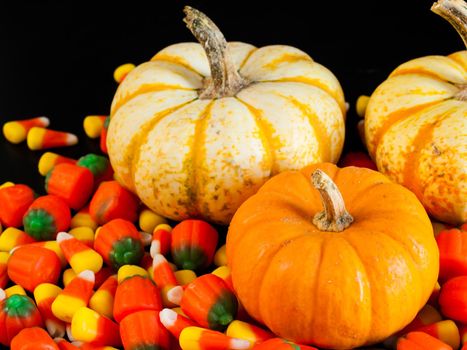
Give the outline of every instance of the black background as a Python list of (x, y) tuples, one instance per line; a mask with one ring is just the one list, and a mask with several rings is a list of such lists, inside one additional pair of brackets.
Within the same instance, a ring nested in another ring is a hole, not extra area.
[[(430, 11), (432, 1), (419, 0), (379, 1), (282, 1), (275, 5), (272, 1), (154, 1), (129, 1), (124, 5), (117, 2), (96, 2), (93, 6), (81, 1), (29, 1), (0, 6), (0, 122), (46, 115), (52, 120), (49, 128), (77, 133), (80, 141), (77, 146), (50, 151), (77, 158), (89, 152), (100, 153), (98, 141), (86, 138), (82, 126), (82, 119), (89, 114), (108, 114), (111, 101), (117, 85), (113, 80), (113, 70), (120, 64), (130, 62), (138, 64), (148, 60), (159, 50), (174, 43), (194, 40), (183, 22), (183, 6), (187, 4), (197, 8), (208, 14), (219, 26), (228, 40), (243, 41), (258, 46), (273, 44), (285, 44), (297, 47), (331, 70), (340, 81), (350, 108), (348, 116), (345, 150), (361, 149), (356, 130), (355, 100), (360, 94), (369, 94), (398, 65), (412, 58), (432, 54), (445, 55), (465, 48), (461, 39), (445, 20)], [(0, 135), (0, 183), (7, 181), (30, 184), (38, 193), (43, 193), (43, 179), (37, 171), (37, 162), (43, 151), (30, 151), (25, 144), (11, 145)]]

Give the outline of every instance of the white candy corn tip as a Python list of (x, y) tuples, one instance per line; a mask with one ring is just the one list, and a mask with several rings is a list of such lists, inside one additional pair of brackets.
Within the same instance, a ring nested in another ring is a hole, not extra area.
[(95, 275), (93, 271), (89, 270), (84, 270), (76, 276), (87, 281), (94, 283), (95, 281)]
[(65, 334), (66, 330), (64, 324), (60, 324), (54, 320), (48, 319), (46, 321), (45, 319), (45, 324), (47, 331), (52, 338), (62, 338)]
[(156, 240), (155, 240), (151, 242), (150, 251), (150, 256), (154, 258), (156, 254), (160, 254), (161, 250), (161, 248), (160, 241)]
[(72, 235), (66, 232), (59, 232), (56, 237), (56, 242), (59, 243), (63, 241), (68, 240), (74, 238)]
[(73, 337), (71, 329), (71, 324), (67, 324), (66, 327), (66, 332), (67, 338), (68, 338), (70, 342), (73, 342), (77, 340)]
[(183, 295), (183, 288), (180, 286), (176, 286), (172, 288), (167, 292), (167, 299), (172, 303), (176, 305), (180, 305)]
[(230, 342), (230, 346), (229, 349), (234, 350), (243, 350), (250, 349), (252, 345), (248, 340), (236, 338), (232, 338)]
[(1, 301), (5, 299), (6, 299), (6, 294), (5, 290), (4, 290), (0, 288), (0, 301)]
[(70, 145), (68, 146), (74, 145), (78, 143), (78, 137), (76, 135), (69, 133), (66, 136), (66, 145)]
[(162, 264), (167, 263), (167, 261), (165, 257), (161, 254), (159, 253), (155, 253), (153, 259), (153, 268), (155, 268)]
[(176, 312), (168, 308), (165, 308), (159, 312), (159, 317), (162, 324), (167, 328), (172, 327), (176, 322), (178, 315)]
[(38, 117), (38, 118), (43, 124), (44, 127), (48, 127), (50, 123), (50, 122), (49, 118), (48, 118), (44, 116), (40, 116), (42, 117)]
[(146, 246), (150, 245), (152, 241), (152, 235), (146, 232), (142, 231), (140, 231), (140, 235), (143, 245)]

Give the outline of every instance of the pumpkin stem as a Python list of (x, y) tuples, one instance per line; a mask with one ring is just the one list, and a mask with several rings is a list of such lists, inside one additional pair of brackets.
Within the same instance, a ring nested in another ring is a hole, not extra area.
[(205, 79), (204, 86), (199, 95), (199, 99), (209, 99), (233, 96), (249, 83), (246, 79), (242, 77), (236, 69), (228, 52), (227, 43), (222, 33), (213, 21), (203, 13), (189, 6), (185, 6), (184, 9), (185, 16), (184, 20), (188, 28), (204, 48), (210, 65), (211, 75)]
[(336, 185), (326, 173), (319, 169), (316, 169), (312, 175), (312, 182), (314, 187), (319, 191), (323, 205), (324, 211), (317, 213), (313, 219), (313, 223), (317, 226), (319, 230), (324, 231), (340, 232), (349, 227), (353, 221), (353, 217), (346, 210), (344, 201), (340, 192)]
[(464, 0), (439, 0), (432, 5), (431, 10), (445, 19), (454, 27), (461, 37), (465, 45), (467, 46), (467, 6)]

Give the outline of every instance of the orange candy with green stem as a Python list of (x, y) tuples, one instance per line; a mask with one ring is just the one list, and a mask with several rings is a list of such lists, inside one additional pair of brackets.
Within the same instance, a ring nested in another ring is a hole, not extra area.
[(15, 294), (0, 301), (0, 344), (7, 346), (9, 346), (11, 341), (22, 329), (37, 326), (42, 327), (43, 323), (42, 318), (33, 300), (27, 296), (23, 295)]
[(75, 210), (81, 209), (87, 202), (92, 194), (94, 183), (94, 177), (92, 173), (89, 169), (74, 164), (62, 163), (53, 167), (45, 177), (45, 189), (48, 194), (56, 195), (65, 200), (69, 207)]
[(6, 227), (18, 227), (22, 226), (23, 215), (31, 204), (32, 204), (35, 198), (34, 191), (29, 186), (21, 184), (16, 184), (16, 185), (0, 188), (0, 223)]
[(55, 195), (45, 195), (35, 199), (23, 216), (24, 231), (35, 239), (38, 240), (51, 240), (55, 239), (57, 233), (61, 231), (65, 231), (70, 227), (71, 216), (70, 209), (65, 201), (61, 198)]
[(130, 314), (123, 319), (120, 323), (120, 332), (123, 345), (125, 350), (157, 349), (158, 350), (172, 350), (170, 334), (159, 319), (159, 312), (154, 310), (142, 310)]
[(65, 232), (59, 232), (57, 235), (56, 240), (60, 247), (65, 257), (72, 268), (77, 274), (85, 270), (90, 270), (96, 273), (103, 267), (103, 259), (100, 254), (70, 234)]
[(146, 310), (150, 310), (159, 312), (162, 308), (162, 301), (159, 288), (149, 278), (138, 275), (134, 275), (123, 280), (117, 287), (114, 299), (113, 315), (116, 322), (120, 322), (128, 315), (138, 311)]
[(92, 297), (95, 278), (93, 272), (89, 270), (84, 270), (68, 283), (65, 287), (56, 297), (52, 304), (52, 312), (57, 318), (65, 322), (70, 323), (74, 315), (80, 308), (88, 305), (89, 299)]
[(119, 325), (111, 320), (91, 309), (86, 307), (80, 307), (74, 315), (71, 322), (71, 332), (74, 339), (97, 346), (121, 346), (121, 339), (119, 329)]
[(467, 276), (459, 276), (450, 279), (442, 285), (439, 298), (439, 303), (442, 313), (448, 318), (454, 320), (459, 321), (464, 324), (467, 324)]
[(122, 266), (128, 264), (135, 265), (139, 264), (143, 256), (144, 252), (143, 244), (139, 233), (135, 226), (129, 221), (122, 219), (113, 219), (102, 226), (96, 234), (94, 242), (94, 248), (103, 258), (105, 262), (116, 270)]
[(432, 350), (453, 350), (453, 348), (447, 344), (426, 333), (422, 332), (410, 332), (405, 336), (398, 339), (397, 346), (397, 350), (423, 350), (427, 349)]
[(183, 269), (198, 270), (208, 267), (212, 262), (215, 252), (218, 240), (218, 235), (217, 230), (205, 221), (192, 219), (188, 219), (182, 221), (174, 227), (172, 231), (171, 250), (173, 261), (179, 268)]
[(185, 288), (181, 302), (181, 308), (186, 315), (204, 327), (216, 330), (222, 330), (226, 328), (230, 322), (232, 322), (236, 315), (238, 306), (238, 302), (236, 297), (227, 285), (224, 280), (217, 276), (212, 274), (205, 274), (197, 278), (189, 284)]
[(436, 241), (438, 245), (440, 257), (440, 265), (439, 280), (442, 282), (446, 281), (456, 276), (467, 275), (467, 231), (461, 229), (453, 228), (451, 229), (445, 229), (440, 231), (436, 237)]
[(65, 334), (65, 323), (54, 315), (52, 311), (52, 304), (56, 297), (62, 292), (61, 288), (53, 284), (48, 283), (44, 283), (37, 286), (34, 290), (34, 298), (37, 306), (40, 312), (45, 325), (48, 332), (51, 336), (56, 337), (63, 337)]
[(95, 189), (102, 181), (108, 181), (113, 180), (113, 173), (114, 173), (108, 158), (104, 156), (91, 153), (89, 153), (79, 158), (76, 164), (79, 166), (85, 167), (91, 171), (94, 177)]
[(22, 330), (12, 339), (11, 344), (11, 350), (60, 350), (58, 346), (50, 336), (45, 330), (39, 327), (30, 327)]
[(138, 216), (137, 215), (139, 200), (133, 193), (123, 187), (116, 181), (105, 181), (101, 183), (92, 197), (90, 202), (89, 209), (91, 216), (100, 226), (112, 220), (118, 218), (127, 220), (131, 222), (135, 222)]
[(7, 270), (9, 278), (15, 283), (20, 285), (25, 289), (31, 292), (41, 283), (51, 283), (56, 284), (60, 276), (61, 268), (60, 258), (54, 252), (45, 248), (33, 245), (25, 245), (17, 248), (12, 252), (7, 264)]

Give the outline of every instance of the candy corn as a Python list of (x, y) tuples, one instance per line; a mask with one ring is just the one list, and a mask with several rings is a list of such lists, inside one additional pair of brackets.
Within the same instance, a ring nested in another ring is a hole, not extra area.
[(6, 297), (9, 297), (15, 294), (22, 295), (27, 295), (26, 292), (22, 286), (18, 285), (14, 285), (4, 290)]
[(94, 139), (99, 137), (103, 128), (105, 120), (107, 116), (97, 115), (89, 115), (84, 118), (83, 123), (83, 128), (87, 136)]
[(69, 268), (64, 271), (62, 275), (62, 282), (65, 287), (75, 278), (77, 274), (76, 274), (72, 268)]
[(94, 184), (94, 177), (92, 173), (89, 169), (74, 164), (62, 163), (54, 166), (47, 175), (45, 179), (45, 187), (47, 194), (56, 195), (61, 198), (67, 203), (69, 207), (75, 210), (79, 210), (86, 204), (92, 193)]
[(135, 265), (122, 265), (118, 270), (117, 276), (119, 285), (122, 282), (126, 279), (136, 275), (143, 277), (148, 277), (148, 275), (147, 271), (143, 268), (139, 266)]
[(179, 339), (180, 334), (182, 331), (184, 329), (191, 326), (198, 326), (198, 324), (192, 320), (185, 316), (180, 314), (173, 310), (168, 308), (164, 308), (164, 309), (160, 311), (159, 316), (160, 320), (166, 329), (177, 339)]
[(99, 271), (102, 268), (103, 262), (101, 255), (94, 250), (90, 248), (85, 244), (66, 232), (59, 232), (56, 239), (66, 258), (73, 270), (78, 274), (85, 270), (90, 270), (95, 273)]
[(191, 270), (177, 270), (179, 271), (174, 271), (174, 274), (178, 283), (178, 285), (183, 286), (187, 285), (196, 279), (197, 277), (195, 272)]
[(148, 232), (149, 233), (154, 232), (155, 228), (160, 225), (165, 224), (167, 224), (167, 220), (163, 217), (155, 213), (151, 210), (147, 208), (145, 208), (140, 211), (139, 216), (139, 226), (144, 232)]
[(33, 118), (24, 120), (12, 121), (8, 122), (3, 125), (3, 133), (5, 137), (8, 141), (12, 143), (17, 144), (25, 140), (30, 129), (34, 127), (47, 127), (49, 124), (49, 119), (46, 117), (37, 117)]
[(109, 318), (113, 318), (113, 311), (115, 294), (117, 289), (118, 284), (117, 275), (110, 275), (92, 296), (89, 301), (89, 307), (100, 314)]
[(119, 325), (104, 316), (89, 308), (85, 307), (81, 307), (75, 313), (71, 321), (71, 332), (74, 339), (96, 345), (121, 346), (121, 341), (119, 329)]
[(127, 63), (119, 66), (114, 70), (113, 76), (115, 81), (120, 84), (124, 79), (129, 72), (135, 68), (135, 65), (131, 63)]
[(48, 332), (52, 337), (63, 337), (65, 334), (65, 323), (54, 315), (52, 311), (52, 304), (56, 297), (62, 292), (61, 288), (53, 284), (48, 283), (44, 283), (37, 286), (34, 290), (34, 298)]
[(38, 164), (38, 168), (39, 172), (42, 176), (46, 176), (49, 172), (54, 166), (62, 163), (75, 164), (76, 160), (51, 152), (45, 152), (40, 158)]
[(39, 150), (58, 147), (71, 146), (77, 144), (78, 140), (77, 136), (71, 133), (42, 128), (43, 127), (34, 127), (29, 130), (27, 137), (27, 143), (28, 147), (32, 150)]
[(398, 339), (397, 344), (397, 350), (427, 349), (446, 350), (453, 350), (453, 348), (447, 344), (426, 333), (422, 332), (411, 332), (406, 335)]
[(226, 266), (227, 264), (226, 245), (224, 244), (217, 250), (214, 256), (214, 264), (219, 267), (220, 266)]
[(365, 95), (362, 95), (358, 97), (356, 103), (356, 111), (357, 115), (361, 118), (364, 118), (366, 108), (370, 99), (370, 97)]
[(1, 289), (5, 288), (8, 283), (9, 279), (7, 272), (7, 263), (10, 256), (10, 254), (6, 252), (1, 252), (0, 250), (0, 289)]
[(150, 248), (150, 253), (153, 258), (157, 254), (161, 254), (167, 256), (170, 251), (171, 247), (172, 233), (172, 228), (167, 224), (159, 224), (154, 228), (152, 236), (152, 240)]
[(28, 186), (21, 184), (15, 184), (17, 185), (7, 186), (0, 189), (0, 223), (7, 227), (21, 227), (23, 216), (28, 208), (33, 202), (35, 198), (34, 191)]
[(83, 226), (91, 228), (94, 232), (97, 229), (98, 225), (96, 221), (92, 218), (89, 212), (89, 206), (85, 206), (74, 215), (71, 220), (70, 227), (72, 228), (83, 227)]
[(71, 281), (56, 298), (52, 304), (52, 310), (54, 315), (61, 320), (70, 323), (74, 314), (82, 307), (86, 306), (93, 292), (94, 282), (95, 280), (93, 271), (88, 270), (84, 270)]
[(164, 256), (160, 254), (155, 254), (153, 261), (153, 279), (159, 288), (161, 288), (164, 305), (167, 306), (180, 305), (182, 294), (183, 296), (183, 288), (179, 285), (174, 273), (171, 268), (168, 262)]
[(454, 349), (458, 349), (460, 345), (460, 337), (459, 330), (456, 324), (451, 320), (443, 320), (438, 322), (418, 328), (416, 331), (426, 333), (443, 342), (449, 345)]
[(94, 241), (94, 230), (91, 228), (86, 226), (82, 226), (80, 227), (76, 227), (69, 230), (69, 234), (80, 241), (87, 246), (91, 248), (93, 247)]
[(236, 338), (245, 339), (249, 341), (253, 344), (259, 343), (275, 337), (274, 334), (259, 327), (239, 320), (233, 320), (229, 325), (226, 331), (226, 335)]
[(23, 231), (12, 227), (8, 227), (0, 236), (0, 251), (8, 252), (15, 247), (22, 245), (31, 243), (36, 242), (34, 239)]
[(230, 337), (220, 332), (198, 327), (186, 327), (181, 331), (179, 340), (181, 348), (184, 350), (244, 350), (252, 348), (249, 340), (234, 338)]
[(170, 350), (172, 349), (170, 340), (171, 338), (169, 333), (159, 319), (159, 312), (152, 310), (141, 310), (128, 315), (120, 323), (120, 332), (124, 349), (151, 349)]

